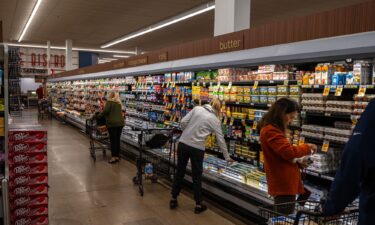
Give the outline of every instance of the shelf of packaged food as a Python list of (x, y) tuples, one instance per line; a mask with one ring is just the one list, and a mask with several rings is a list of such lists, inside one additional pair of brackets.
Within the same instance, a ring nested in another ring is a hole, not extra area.
[[(150, 86), (157, 85), (161, 85), (165, 87), (168, 86), (175, 84), (177, 85), (190, 84), (193, 82), (191, 81), (172, 81), (166, 82), (167, 81), (163, 82), (140, 82), (135, 85), (152, 85)], [(131, 85), (130, 83), (129, 85)]]
[[(308, 136), (303, 137), (305, 138), (305, 143), (314, 143), (312, 144), (322, 145), (325, 140), (323, 139), (316, 138)], [(346, 144), (346, 143), (331, 141), (333, 140), (328, 140), (329, 144), (330, 147), (334, 147), (341, 148), (345, 146)]]
[(321, 178), (326, 180), (333, 181), (334, 179), (334, 175), (332, 174), (324, 174), (309, 170), (305, 169), (303, 172), (307, 174), (312, 176)]
[(324, 89), (326, 87), (330, 87), (330, 89), (335, 90), (337, 87), (342, 86), (344, 90), (345, 89), (359, 89), (359, 87), (366, 87), (366, 89), (374, 89), (374, 85), (342, 85), (330, 85), (326, 84), (328, 85), (302, 85), (300, 86), (304, 89)]
[(230, 84), (234, 86), (242, 86), (249, 85), (247, 86), (254, 85), (256, 81), (257, 83), (258, 81), (258, 86), (263, 86), (282, 85), (297, 85), (299, 81), (295, 80), (257, 80), (259, 81), (250, 80), (248, 81), (235, 81), (231, 82), (225, 81), (226, 82), (210, 81), (196, 81), (192, 82), (192, 86), (214, 86), (219, 84), (220, 82), (220, 85), (230, 85)]
[(351, 114), (347, 114), (330, 112), (319, 112), (307, 111), (303, 111), (302, 110), (301, 115), (305, 114), (307, 116), (323, 117), (327, 117), (340, 119), (344, 119), (351, 120)]
[(246, 142), (255, 143), (259, 144), (260, 142), (258, 140), (251, 138), (236, 137), (232, 136), (224, 135), (225, 139), (240, 141)]
[(233, 102), (225, 102), (225, 105), (232, 105), (246, 107), (252, 107), (263, 108), (267, 108), (271, 107), (271, 104), (269, 103), (249, 103)]

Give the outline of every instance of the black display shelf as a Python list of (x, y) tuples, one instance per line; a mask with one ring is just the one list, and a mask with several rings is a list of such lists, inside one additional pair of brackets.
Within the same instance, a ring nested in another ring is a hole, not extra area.
[(271, 105), (270, 103), (249, 103), (233, 102), (226, 102), (225, 105), (232, 105), (246, 107), (264, 108), (268, 108), (272, 106)]
[[(196, 81), (192, 82), (192, 84), (193, 86), (197, 86), (199, 82), (199, 86), (203, 86), (204, 83), (206, 85), (204, 86), (217, 85), (220, 83), (220, 85), (227, 85), (231, 84), (237, 86), (247, 86), (254, 85), (255, 83), (255, 81), (243, 81), (225, 82), (221, 82), (213, 81), (215, 82), (205, 81)], [(263, 86), (282, 85), (297, 85), (298, 83), (298, 81), (294, 80), (260, 80), (256, 82), (258, 82), (258, 86)]]
[(345, 89), (349, 89), (350, 90), (355, 89), (355, 90), (362, 86), (366, 87), (366, 89), (374, 89), (374, 85), (302, 85), (300, 86), (304, 89), (323, 89), (327, 86), (329, 86), (332, 91), (332, 89), (335, 90), (338, 86), (342, 86), (344, 90)]
[(306, 116), (323, 117), (328, 117), (338, 119), (344, 119), (351, 120), (351, 115), (349, 114), (338, 113), (324, 112), (318, 112), (304, 111), (304, 112)]
[(303, 171), (305, 174), (320, 178), (325, 180), (332, 181), (334, 180), (334, 174), (324, 174), (309, 170), (307, 170), (307, 169)]

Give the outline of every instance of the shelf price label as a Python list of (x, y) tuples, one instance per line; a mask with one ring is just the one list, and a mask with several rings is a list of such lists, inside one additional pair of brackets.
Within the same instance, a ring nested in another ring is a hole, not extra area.
[(284, 80), (284, 85), (289, 85), (289, 80)]
[(198, 81), (196, 84), (196, 86), (200, 87), (198, 86), (200, 86), (200, 82)]
[(364, 97), (366, 92), (366, 86), (365, 85), (361, 85), (358, 92), (358, 97)]
[(220, 88), (221, 82), (220, 84), (220, 80), (217, 85), (218, 88)]
[(200, 98), (199, 100), (199, 106), (203, 105), (202, 104), (202, 102)]
[(298, 145), (302, 145), (305, 144), (305, 138), (304, 137), (300, 137), (299, 140), (299, 141)]
[(341, 96), (342, 95), (343, 87), (342, 85), (338, 85), (336, 88), (335, 92), (335, 96)]
[(204, 88), (206, 85), (206, 83), (204, 81), (202, 85)]
[(328, 96), (329, 95), (330, 89), (331, 87), (328, 85), (327, 85), (324, 87), (323, 96)]
[(245, 127), (246, 126), (246, 122), (245, 119), (241, 119), (241, 124)]
[(232, 82), (229, 82), (228, 87), (228, 89), (231, 89), (232, 85)]
[(327, 153), (329, 149), (329, 141), (325, 140), (323, 143), (322, 148), (322, 152), (323, 152)]
[(258, 87), (258, 83), (260, 82), (256, 81), (255, 80), (253, 87), (253, 88), (255, 91)]
[(162, 88), (164, 88), (165, 84), (165, 82), (162, 82)]
[(258, 122), (256, 121), (254, 121), (253, 124), (252, 129), (255, 130), (256, 130), (258, 126)]
[(209, 85), (210, 85), (211, 88), (213, 85), (213, 83), (211, 81)]

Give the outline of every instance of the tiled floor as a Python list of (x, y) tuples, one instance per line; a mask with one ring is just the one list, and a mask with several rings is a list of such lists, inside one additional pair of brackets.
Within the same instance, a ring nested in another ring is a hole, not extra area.
[[(44, 119), (42, 123), (48, 131), (49, 183), (50, 187), (49, 194), (50, 198), (49, 202), (50, 224), (55, 225), (189, 225), (194, 224), (199, 225), (210, 224), (219, 225), (242, 224), (235, 219), (210, 205), (210, 210), (200, 215), (195, 215), (192, 210), (194, 206), (193, 199), (183, 194), (180, 199), (180, 207), (176, 210), (171, 211), (168, 207), (169, 195), (170, 190), (162, 185), (149, 183), (145, 185), (145, 197), (140, 197), (137, 189), (131, 181), (136, 171), (134, 165), (124, 160), (118, 165), (111, 165), (107, 163), (99, 156), (97, 163), (93, 163), (89, 156), (88, 149), (89, 139), (72, 126), (62, 124), (55, 120)], [(36, 121), (35, 111), (25, 111), (22, 119), (15, 119), (16, 123), (21, 121), (32, 123)]]

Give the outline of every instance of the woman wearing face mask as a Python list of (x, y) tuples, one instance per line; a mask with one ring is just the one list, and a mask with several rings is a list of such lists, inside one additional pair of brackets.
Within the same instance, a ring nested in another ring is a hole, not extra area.
[[(298, 106), (296, 102), (290, 99), (285, 98), (281, 98), (272, 105), (268, 112), (264, 115), (259, 124), (260, 129), (260, 137), (261, 145), (264, 156), (264, 163), (268, 187), (268, 193), (274, 197), (274, 201), (276, 205), (278, 204), (294, 202), (296, 201), (296, 196), (304, 194), (305, 190), (302, 182), (300, 169), (299, 165), (292, 161), (295, 159), (312, 154), (318, 149), (315, 144), (305, 144), (297, 146), (293, 146), (289, 141), (286, 136), (288, 126), (294, 119), (298, 112)], [(287, 204), (282, 207), (276, 208), (277, 211), (284, 214), (292, 214), (294, 209), (294, 204)]]
[(221, 102), (217, 99), (213, 99), (210, 103), (203, 106), (197, 106), (184, 117), (181, 122), (181, 127), (183, 131), (179, 142), (177, 155), (178, 157), (178, 162), (177, 171), (174, 182), (172, 192), (172, 198), (170, 201), (170, 208), (174, 209), (178, 206), (177, 199), (178, 195), (179, 195), (189, 159), (191, 161), (193, 185), (194, 187), (194, 197), (196, 202), (196, 206), (194, 212), (198, 214), (206, 210), (206, 206), (202, 204), (201, 181), (203, 170), (203, 162), (205, 150), (205, 142), (208, 135), (212, 134), (216, 134), (217, 143), (223, 154), (225, 159), (228, 162), (234, 162), (229, 156), (226, 143), (222, 131), (221, 123), (219, 119), (221, 107)]

